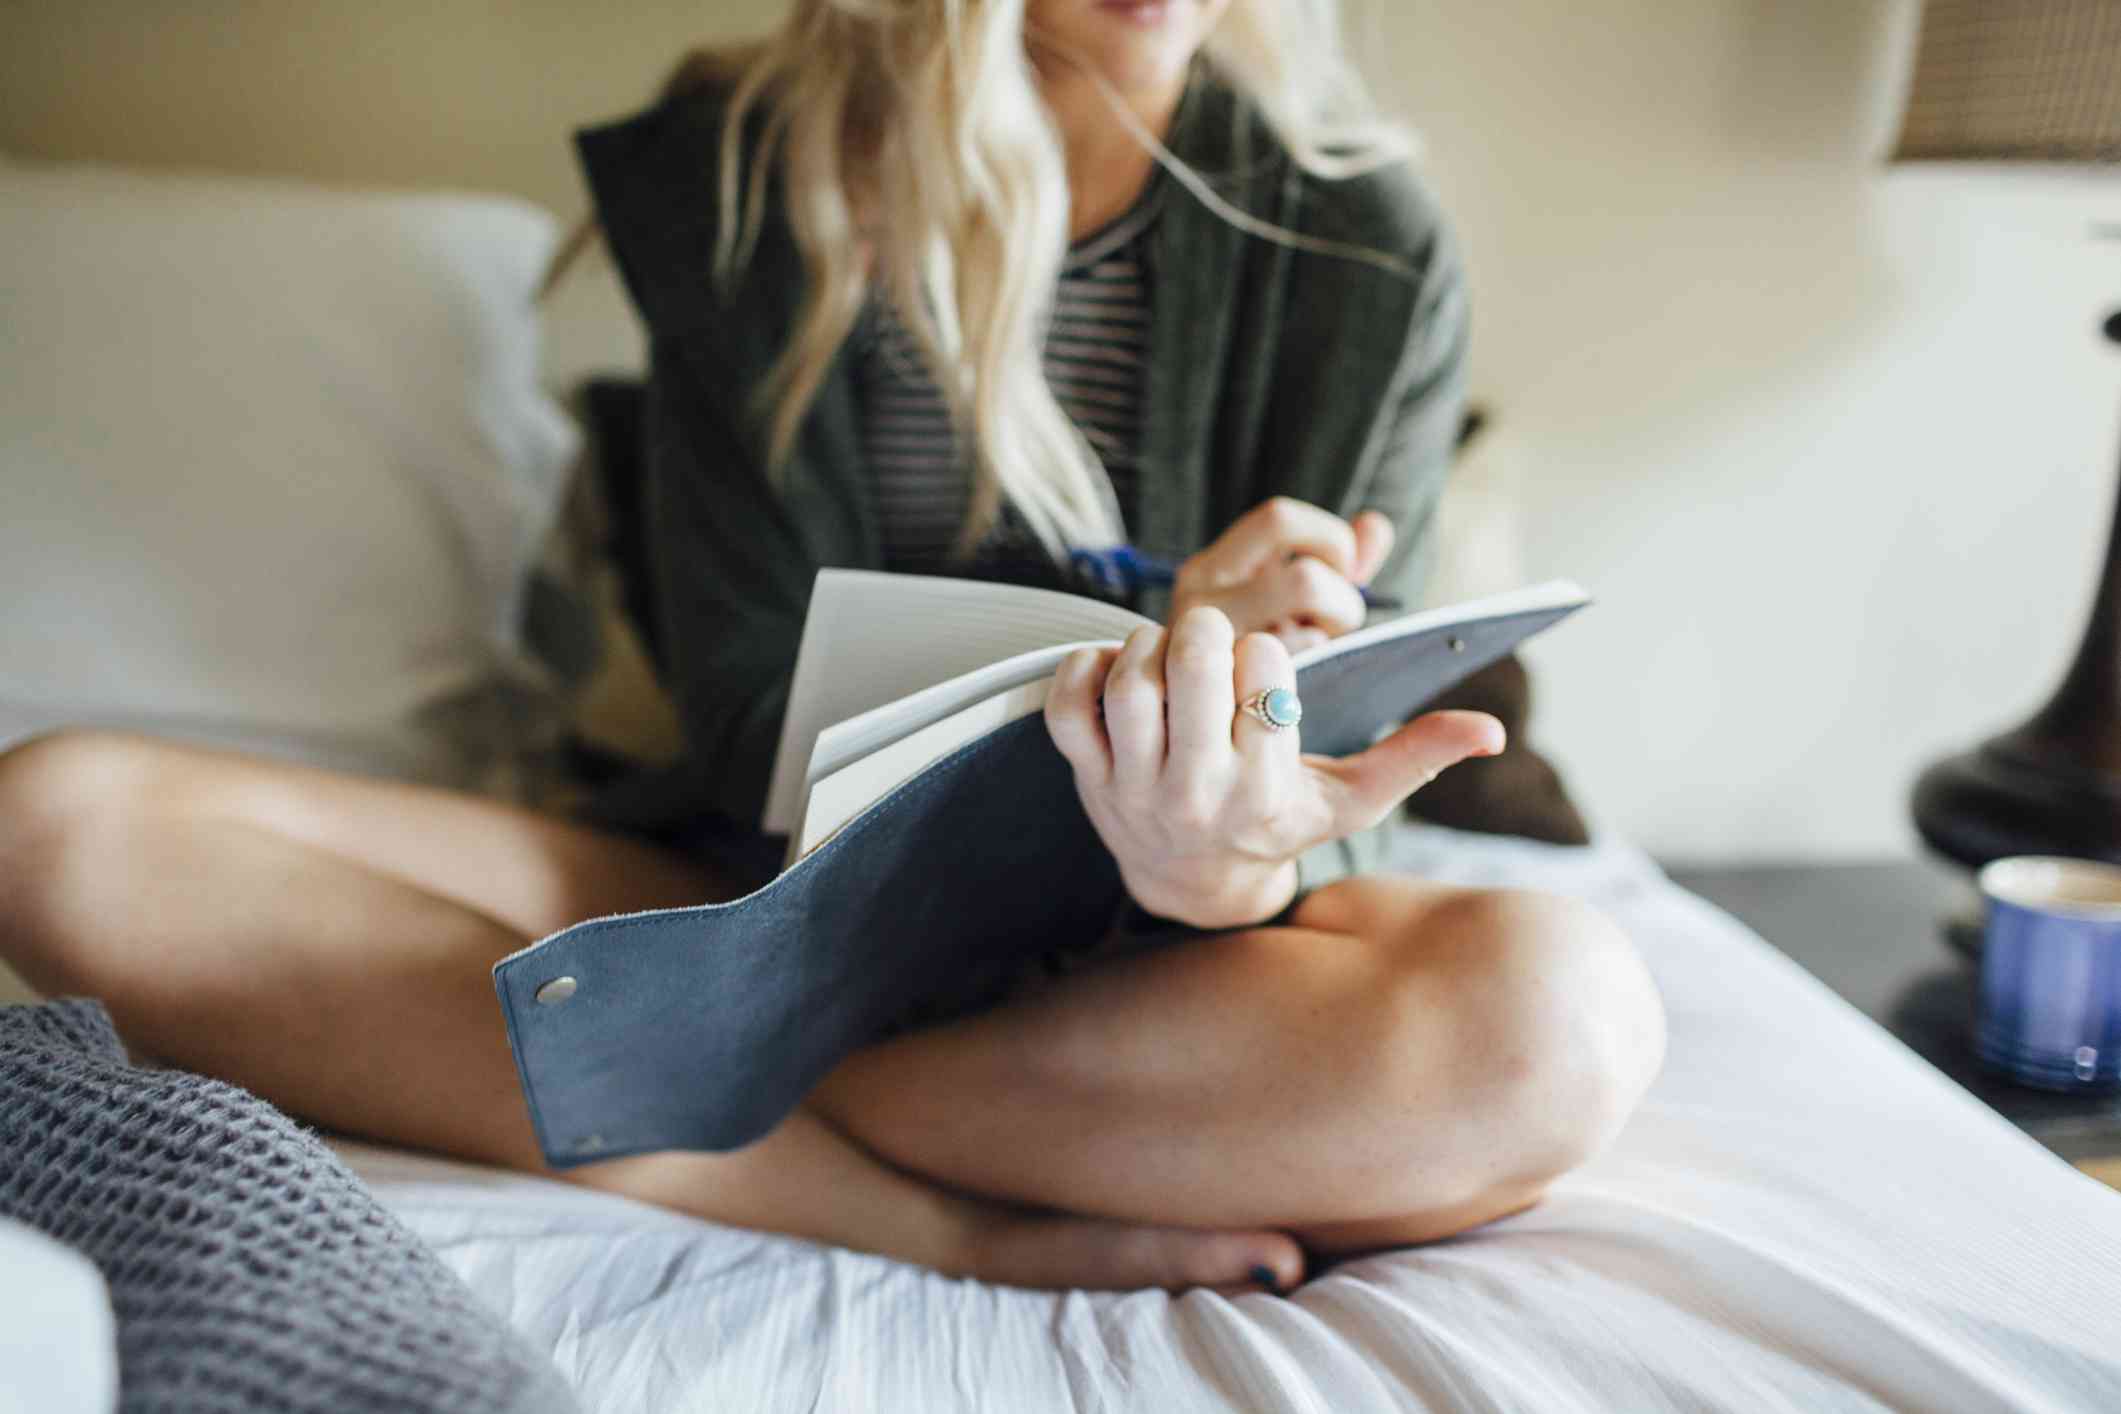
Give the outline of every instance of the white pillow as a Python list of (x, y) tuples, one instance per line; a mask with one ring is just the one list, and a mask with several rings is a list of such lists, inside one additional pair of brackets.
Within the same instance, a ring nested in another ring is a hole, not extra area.
[(21, 1223), (0, 1218), (0, 1356), (0, 1414), (102, 1414), (116, 1407), (118, 1379), (115, 1321), (105, 1283), (94, 1265), (78, 1252)]
[(18, 163), (0, 166), (0, 682), (0, 744), (49, 725), (110, 723), (279, 751), (352, 768), (466, 785), (487, 775), (512, 710), (546, 687), (524, 653), (519, 626), (526, 574), (561, 502), (578, 434), (539, 383), (534, 288), (556, 234), (546, 213), (510, 198), (344, 191), (291, 183)]

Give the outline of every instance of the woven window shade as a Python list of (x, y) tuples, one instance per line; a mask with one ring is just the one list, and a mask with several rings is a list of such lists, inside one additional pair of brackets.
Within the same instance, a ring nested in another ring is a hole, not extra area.
[(2121, 163), (2121, 0), (1927, 0), (1923, 11), (1913, 80), (1894, 160), (2006, 160)]

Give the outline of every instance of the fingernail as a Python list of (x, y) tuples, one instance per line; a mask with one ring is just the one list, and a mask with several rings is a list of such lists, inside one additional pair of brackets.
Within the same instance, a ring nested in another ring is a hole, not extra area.
[(1249, 1273), (1250, 1279), (1272, 1293), (1280, 1294), (1281, 1287), (1273, 1270), (1264, 1264), (1252, 1266)]

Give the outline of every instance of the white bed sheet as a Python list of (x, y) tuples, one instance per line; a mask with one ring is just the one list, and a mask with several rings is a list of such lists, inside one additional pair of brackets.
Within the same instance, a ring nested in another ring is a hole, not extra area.
[(1664, 1073), (1613, 1149), (1560, 1184), (1538, 1208), (1458, 1240), (1347, 1263), (1285, 1299), (1265, 1295), (1045, 1294), (953, 1281), (893, 1262), (707, 1224), (563, 1185), (350, 1145), (345, 1150), (386, 1201), (565, 1371), (589, 1408), (602, 1411), (1262, 1411), (1343, 1414), (1375, 1410), (2121, 1410), (2121, 1199), (2018, 1133), (1725, 914), (1667, 882), (1640, 853), (1615, 843), (1578, 851), (1422, 829), (1403, 841), (1403, 866), (1462, 883), (1531, 885), (1595, 900), (1630, 927), (1665, 992), (1672, 1040)]

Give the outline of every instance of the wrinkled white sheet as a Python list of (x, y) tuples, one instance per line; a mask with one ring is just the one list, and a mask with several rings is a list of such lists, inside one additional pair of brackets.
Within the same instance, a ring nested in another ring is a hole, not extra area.
[(1530, 885), (1593, 899), (1629, 926), (1665, 990), (1672, 1034), (1666, 1070), (1614, 1149), (1560, 1184), (1540, 1207), (1458, 1240), (1349, 1263), (1292, 1297), (1041, 1294), (953, 1281), (896, 1263), (710, 1225), (552, 1183), (346, 1145), (382, 1197), (484, 1296), (554, 1356), (592, 1410), (619, 1411), (1252, 1411), (1352, 1414), (1374, 1410), (2121, 1410), (2121, 1196), (2071, 1169), (1996, 1117), (1722, 912), (1669, 884), (1641, 854), (1619, 844), (1574, 851), (1424, 829), (1403, 841), (1403, 866), (1452, 881)]

